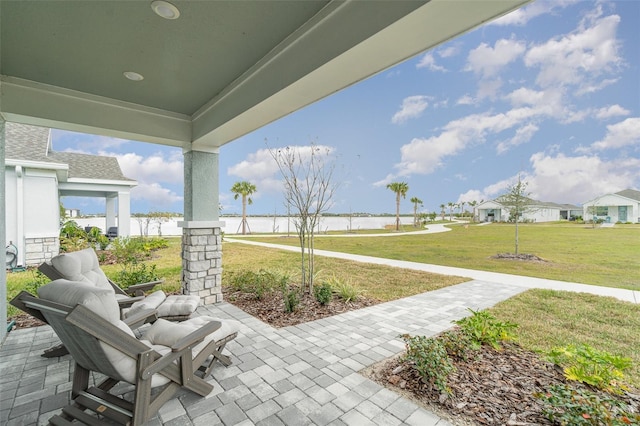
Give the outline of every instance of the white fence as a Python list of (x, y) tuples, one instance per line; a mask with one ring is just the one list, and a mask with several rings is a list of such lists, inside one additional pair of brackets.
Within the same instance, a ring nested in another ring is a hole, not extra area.
[[(381, 229), (395, 224), (395, 217), (386, 216), (364, 217), (330, 217), (321, 217), (317, 231), (321, 233), (329, 231), (354, 231), (368, 229)], [(296, 233), (295, 225), (292, 218), (282, 217), (247, 217), (248, 230), (253, 234), (274, 233)], [(241, 217), (223, 217), (219, 219), (224, 223), (223, 230), (227, 235), (242, 234)], [(176, 224), (184, 218), (178, 217), (161, 224), (161, 232), (163, 236), (182, 236), (182, 229)], [(73, 218), (82, 228), (91, 226), (100, 228), (104, 234), (106, 230), (106, 220), (103, 216), (93, 218)], [(130, 222), (131, 235), (137, 236), (143, 234), (146, 220), (139, 220), (133, 217)], [(150, 223), (147, 230), (147, 236), (158, 236), (158, 224)], [(406, 226), (412, 226), (413, 217), (401, 217), (401, 225)]]

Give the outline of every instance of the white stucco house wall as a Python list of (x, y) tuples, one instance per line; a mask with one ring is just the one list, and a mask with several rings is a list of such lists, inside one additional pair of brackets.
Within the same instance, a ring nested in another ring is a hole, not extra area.
[(50, 129), (14, 123), (5, 123), (5, 206), (6, 246), (12, 244), (18, 251), (17, 266), (37, 265), (59, 253), (60, 199), (64, 196), (105, 197), (107, 227), (117, 225), (117, 217), (124, 225), (119, 228), (120, 235), (129, 235), (130, 210), (130, 191), (137, 183), (123, 175), (116, 158), (65, 152), (56, 152), (52, 149)]
[(624, 222), (640, 223), (640, 191), (632, 189), (626, 189), (615, 193), (603, 195), (587, 202), (583, 204), (583, 218), (589, 222), (595, 217), (609, 223)]
[[(523, 214), (522, 221), (531, 222), (550, 222), (564, 220), (568, 220), (572, 217), (576, 217), (582, 215), (582, 208), (569, 204), (559, 204), (551, 202), (544, 202), (533, 200), (529, 210)], [(509, 220), (509, 208), (503, 205), (496, 200), (491, 200), (480, 204), (475, 207), (475, 214), (479, 222), (505, 222)]]

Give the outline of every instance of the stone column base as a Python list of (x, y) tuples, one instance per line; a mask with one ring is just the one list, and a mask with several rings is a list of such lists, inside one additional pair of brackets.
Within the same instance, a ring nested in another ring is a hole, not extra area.
[(25, 238), (25, 266), (37, 266), (46, 261), (50, 261), (51, 258), (59, 254), (60, 241), (58, 237), (47, 237), (43, 238)]
[(223, 301), (222, 288), (222, 238), (221, 227), (225, 224), (221, 222), (180, 222), (177, 224), (183, 228), (182, 245), (182, 288), (183, 294), (200, 296), (202, 304), (207, 305)]

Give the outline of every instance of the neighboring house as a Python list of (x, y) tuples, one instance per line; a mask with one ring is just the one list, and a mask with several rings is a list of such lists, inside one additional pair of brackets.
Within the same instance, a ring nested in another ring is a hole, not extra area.
[[(524, 214), (521, 220), (531, 222), (548, 222), (564, 220), (568, 220), (582, 215), (582, 209), (578, 206), (567, 204), (561, 204), (532, 200), (532, 203)], [(478, 221), (483, 222), (505, 222), (509, 220), (510, 213), (509, 208), (503, 205), (496, 200), (492, 200), (477, 205), (475, 209)]]
[(606, 194), (589, 201), (583, 204), (583, 219), (591, 221), (594, 216), (598, 219), (611, 223), (622, 222), (629, 222), (640, 223), (640, 191), (631, 189), (627, 189), (611, 194)]
[(18, 248), (18, 266), (37, 265), (57, 254), (59, 250), (60, 196), (102, 197), (106, 199), (105, 228), (116, 225), (116, 215), (120, 225), (119, 235), (129, 235), (130, 211), (130, 191), (137, 183), (123, 175), (116, 158), (65, 152), (52, 151), (50, 129), (7, 122), (5, 126), (5, 176), (6, 246), (11, 243)]

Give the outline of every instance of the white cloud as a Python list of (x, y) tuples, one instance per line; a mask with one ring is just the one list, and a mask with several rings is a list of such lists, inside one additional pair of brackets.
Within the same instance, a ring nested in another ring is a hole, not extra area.
[(458, 105), (472, 105), (476, 103), (476, 100), (470, 96), (466, 94), (459, 98), (458, 101), (455, 103)]
[(530, 141), (534, 134), (539, 130), (538, 126), (532, 123), (529, 123), (517, 129), (514, 137), (506, 141), (500, 142), (497, 146), (496, 150), (498, 154), (502, 154), (506, 152), (510, 149), (514, 147)]
[[(626, 188), (637, 186), (640, 181), (640, 158), (626, 158), (607, 161), (592, 155), (570, 156), (560, 153), (551, 155), (540, 151), (529, 158), (532, 168), (531, 172), (521, 174), (522, 179), (527, 183), (527, 190), (535, 200), (560, 203), (581, 204), (597, 196), (607, 193), (616, 192)], [(497, 182), (480, 189), (472, 189), (460, 195), (458, 201), (491, 200), (507, 192), (509, 187), (514, 184), (518, 175)]]
[(527, 6), (517, 9), (506, 15), (491, 22), (490, 25), (503, 26), (515, 25), (516, 26), (523, 26), (528, 23), (531, 19), (544, 14), (550, 13), (559, 8), (563, 8), (578, 1), (576, 0), (537, 0), (537, 1)]
[(594, 93), (601, 90), (606, 87), (616, 83), (620, 80), (617, 78), (613, 79), (604, 79), (600, 81), (590, 82), (586, 82), (581, 85), (576, 91), (576, 95), (582, 95), (587, 94)]
[(631, 117), (633, 118), (628, 118), (621, 122), (607, 126), (607, 133), (603, 139), (592, 144), (591, 147), (596, 150), (615, 149), (629, 146), (634, 147), (637, 149), (640, 147), (640, 117)]
[(125, 176), (136, 180), (140, 183), (163, 182), (167, 183), (182, 184), (184, 177), (184, 168), (182, 159), (175, 155), (167, 159), (162, 153), (157, 153), (147, 157), (143, 157), (135, 153), (116, 154), (116, 153), (101, 152), (100, 155), (107, 155), (116, 157)]
[(160, 183), (182, 186), (184, 179), (184, 168), (181, 153), (176, 149), (172, 154), (167, 156), (163, 153), (156, 153), (146, 157), (133, 153), (123, 154), (101, 151), (97, 155), (116, 157), (124, 175), (137, 181), (138, 185), (131, 190), (131, 200), (147, 200), (151, 208), (167, 206), (175, 202), (183, 200), (183, 196), (164, 186)]
[(470, 144), (483, 143), (488, 135), (495, 134), (518, 126), (522, 123), (541, 114), (540, 110), (527, 107), (513, 109), (505, 113), (493, 114), (474, 114), (449, 122), (439, 135), (428, 138), (415, 138), (408, 144), (401, 147), (401, 161), (394, 166), (401, 177), (413, 174), (430, 174), (443, 164), (445, 158), (459, 153)]
[(427, 108), (428, 104), (428, 97), (421, 95), (417, 95), (413, 96), (410, 96), (404, 99), (401, 106), (400, 110), (394, 114), (391, 121), (395, 124), (399, 124), (403, 123), (412, 118), (416, 118), (420, 116), (423, 111)]
[(374, 182), (373, 185), (375, 187), (382, 187), (382, 186), (386, 187), (386, 185), (394, 181), (398, 176), (393, 174), (388, 174), (384, 179)]
[[(227, 169), (227, 174), (233, 176), (237, 176), (256, 185), (257, 189), (255, 197), (259, 198), (261, 193), (273, 193), (282, 192), (283, 188), (280, 172), (278, 166), (269, 149), (261, 149), (253, 153), (248, 154), (246, 159), (232, 166)], [(305, 146), (293, 146), (277, 148), (272, 148), (273, 152), (278, 152), (282, 150), (294, 150), (302, 161), (306, 161), (311, 155), (312, 145)], [(335, 152), (335, 148), (324, 145), (313, 145), (313, 148), (324, 154), (331, 155)], [(317, 157), (322, 161), (323, 157)]]
[(630, 114), (630, 111), (624, 108), (617, 104), (601, 108), (595, 111), (595, 117), (602, 120), (605, 119), (618, 116), (625, 116)]
[(416, 66), (418, 68), (426, 68), (432, 71), (446, 72), (446, 69), (442, 66), (436, 64), (435, 59), (432, 52), (426, 52), (422, 57)]
[(640, 182), (640, 159), (626, 159), (604, 160), (597, 156), (586, 155), (571, 157), (560, 153), (553, 156), (542, 153), (536, 153), (530, 159), (532, 167), (528, 190), (532, 193), (533, 198), (545, 201), (580, 204), (604, 193), (615, 192), (636, 185)]
[(482, 76), (482, 78), (489, 78), (494, 76), (507, 65), (515, 60), (525, 52), (525, 43), (516, 40), (500, 39), (495, 42), (494, 48), (484, 43), (469, 52), (465, 69), (467, 71), (471, 71)]
[(612, 72), (623, 63), (618, 53), (619, 44), (615, 37), (620, 18), (617, 14), (599, 18), (592, 14), (584, 19), (577, 30), (571, 34), (549, 40), (545, 43), (532, 47), (525, 55), (525, 65), (529, 67), (536, 67), (540, 69), (536, 82), (542, 87), (576, 85), (580, 93), (584, 93), (587, 87), (596, 90), (601, 84), (597, 79), (604, 73)]
[(227, 169), (227, 175), (237, 176), (247, 181), (254, 183), (258, 182), (265, 178), (271, 177), (277, 173), (278, 173), (278, 167), (269, 150), (267, 149), (261, 149), (254, 153), (249, 153), (246, 160), (232, 166)]
[(148, 202), (151, 209), (152, 210), (157, 207), (163, 207), (168, 206), (175, 202), (182, 201), (183, 197), (171, 190), (163, 187), (157, 183), (152, 183), (138, 182), (138, 185), (131, 190), (131, 196), (132, 200), (144, 200)]
[(460, 51), (461, 45), (460, 47), (460, 43), (456, 43), (452, 44), (449, 44), (445, 47), (438, 49), (437, 53), (440, 57), (445, 58), (456, 56)]

